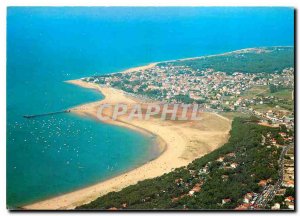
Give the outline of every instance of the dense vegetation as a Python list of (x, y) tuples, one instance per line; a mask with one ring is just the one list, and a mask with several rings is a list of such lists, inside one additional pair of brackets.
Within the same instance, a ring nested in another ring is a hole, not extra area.
[(263, 72), (268, 73), (280, 72), (284, 69), (290, 67), (294, 67), (294, 47), (270, 47), (268, 48), (262, 48), (262, 51), (257, 51), (257, 50), (246, 52), (239, 53), (235, 52), (223, 55), (219, 55), (208, 57), (195, 59), (185, 60), (180, 60), (172, 62), (166, 62), (158, 64), (161, 66), (173, 65), (174, 66), (188, 66), (195, 70), (204, 70), (210, 68), (214, 69), (216, 71), (221, 71), (225, 72), (229, 74), (236, 72), (253, 73), (259, 73)]
[[(111, 208), (126, 209), (230, 209), (234, 208), (242, 202), (243, 196), (248, 192), (258, 192), (263, 189), (258, 186), (258, 182), (263, 179), (268, 179), (274, 182), (278, 177), (278, 160), (281, 150), (272, 146), (268, 148), (262, 144), (263, 136), (271, 135), (273, 137), (277, 136), (280, 129), (261, 126), (256, 123), (256, 119), (252, 118), (242, 118), (236, 117), (232, 124), (231, 136), (228, 142), (220, 148), (201, 158), (195, 160), (186, 167), (179, 168), (169, 173), (156, 178), (142, 181), (134, 185), (125, 188), (119, 192), (113, 192), (101, 197), (90, 203), (79, 207), (76, 209), (107, 209)], [(189, 196), (189, 191), (197, 185), (202, 189)], [(231, 199), (230, 203), (222, 204), (222, 199)], [(238, 164), (236, 168), (229, 168), (232, 163)], [(221, 163), (217, 159), (223, 156), (225, 160)]]

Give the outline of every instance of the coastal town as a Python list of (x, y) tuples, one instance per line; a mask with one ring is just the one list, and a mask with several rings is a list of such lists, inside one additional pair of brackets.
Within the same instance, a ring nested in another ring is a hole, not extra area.
[(173, 66), (166, 62), (165, 66), (156, 65), (146, 70), (139, 70), (126, 73), (115, 73), (110, 75), (106, 75), (83, 78), (82, 80), (98, 84), (123, 90), (128, 94), (147, 100), (151, 100), (169, 103), (199, 104), (201, 110), (205, 111), (221, 113), (231, 112), (248, 114), (258, 116), (264, 123), (276, 125), (283, 124), (292, 129), (294, 125), (294, 105), (293, 101), (294, 77), (294, 68), (292, 67), (271, 73), (247, 73), (235, 72), (230, 74), (210, 68), (203, 70), (195, 70), (187, 66)]
[[(162, 103), (171, 103), (198, 104), (201, 111), (217, 113), (226, 117), (231, 116), (246, 116), (257, 119), (257, 124), (280, 130), (275, 133), (269, 132), (261, 137), (262, 152), (272, 152), (272, 161), (267, 166), (276, 167), (274, 177), (255, 179), (257, 187), (253, 186), (254, 190), (249, 190), (237, 200), (229, 196), (225, 196), (218, 201), (218, 208), (231, 208), (237, 210), (257, 210), (266, 209), (279, 210), (286, 209), (293, 210), (295, 197), (294, 186), (294, 88), (294, 67), (288, 67), (268, 73), (262, 71), (254, 73), (241, 72), (237, 71), (231, 72), (217, 70), (213, 68), (198, 69), (183, 63), (175, 64), (171, 61), (155, 64), (149, 68), (138, 69), (127, 72), (83, 78), (82, 81), (93, 83), (122, 90), (128, 95), (136, 97), (145, 101), (158, 101)], [(245, 162), (239, 158), (248, 152), (229, 152), (206, 164), (199, 170), (185, 168), (189, 174), (188, 180), (177, 178), (174, 183), (183, 192), (172, 198), (172, 203), (188, 202), (189, 198), (197, 196), (202, 191), (202, 187), (208, 179), (212, 179), (211, 171), (217, 168), (221, 174), (221, 182), (226, 182)], [(257, 49), (244, 51), (234, 54), (241, 55), (250, 52), (254, 52), (259, 54), (265, 51)], [(122, 203), (123, 208), (127, 209), (127, 203)], [(251, 178), (258, 178), (253, 174), (249, 174)], [(188, 209), (188, 205), (183, 205), (183, 209)], [(110, 210), (118, 209), (114, 206)], [(150, 198), (145, 197), (143, 202)], [(259, 162), (255, 160), (252, 165)]]

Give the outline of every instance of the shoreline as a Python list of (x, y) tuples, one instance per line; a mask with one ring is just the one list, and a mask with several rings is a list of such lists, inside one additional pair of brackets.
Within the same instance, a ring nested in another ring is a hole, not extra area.
[(276, 46), (270, 46), (252, 47), (242, 48), (237, 50), (227, 51), (222, 53), (212, 54), (203, 55), (199, 56), (189, 57), (185, 57), (178, 59), (173, 59), (160, 61), (156, 62), (146, 63), (146, 64), (141, 66), (137, 66), (130, 68), (118, 72), (108, 73), (111, 74), (124, 73), (128, 73), (135, 72), (139, 70), (144, 70), (149, 69), (156, 66), (157, 64), (164, 63), (180, 61), (193, 60), (201, 59), (206, 58), (214, 57), (219, 56), (229, 55), (231, 54), (243, 52), (247, 52), (251, 50), (263, 49), (270, 48), (290, 48), (295, 46), (287, 46), (289, 45), (283, 46), (278, 45)]
[[(156, 119), (145, 121), (141, 121), (135, 120), (129, 123), (122, 119), (114, 120), (100, 121), (105, 124), (111, 124), (123, 127), (153, 136), (155, 136), (157, 145), (160, 152), (157, 157), (139, 166), (119, 174), (113, 177), (95, 184), (64, 194), (23, 206), (27, 210), (54, 210), (73, 209), (80, 205), (86, 204), (101, 196), (113, 191), (119, 191), (124, 188), (143, 180), (157, 177), (169, 172), (176, 168), (187, 165), (195, 159), (201, 157), (225, 144), (228, 139), (229, 132), (231, 128), (231, 121), (222, 116), (222, 117), (215, 113), (203, 113), (204, 119), (208, 121), (193, 123), (189, 122), (185, 123), (175, 123), (167, 121), (160, 121)], [(108, 87), (102, 87), (99, 85), (78, 80), (65, 81), (72, 84), (85, 88), (95, 89), (105, 97), (99, 101), (94, 102), (77, 106), (70, 109), (72, 113), (82, 116), (93, 118), (97, 120), (97, 107), (103, 103), (124, 103), (133, 104), (140, 100), (130, 97), (120, 90)], [(132, 72), (140, 69), (144, 70), (154, 66), (158, 63), (153, 63), (145, 66), (132, 68), (122, 72)]]
[[(113, 191), (118, 191), (130, 185), (136, 184), (139, 181), (160, 176), (176, 168), (188, 165), (191, 161), (204, 155), (216, 149), (221, 146), (227, 141), (229, 131), (231, 127), (231, 121), (220, 118), (217, 114), (207, 113), (205, 118), (214, 120), (206, 127), (198, 129), (193, 128), (189, 123), (179, 124), (160, 121), (156, 120), (148, 121), (134, 121), (130, 124), (120, 121), (108, 121), (103, 123), (113, 124), (149, 133), (149, 131), (157, 137), (161, 142), (157, 143), (162, 146), (163, 141), (164, 147), (161, 153), (155, 158), (140, 166), (112, 178), (78, 190), (28, 205), (24, 206), (25, 209), (29, 209), (40, 210), (45, 209), (49, 210), (60, 209), (73, 209), (77, 206), (88, 203), (103, 195)], [(96, 118), (96, 109), (99, 104), (107, 102), (118, 102), (127, 100), (127, 102), (132, 103), (135, 101), (127, 97), (119, 90), (97, 86), (93, 84), (84, 82), (79, 80), (71, 81), (72, 84), (79, 85), (86, 88), (97, 88), (101, 91), (105, 98), (103, 100), (75, 107), (70, 111), (76, 114)], [(224, 128), (215, 128), (215, 121), (218, 121), (219, 125), (224, 125)], [(112, 95), (115, 97), (110, 97)]]

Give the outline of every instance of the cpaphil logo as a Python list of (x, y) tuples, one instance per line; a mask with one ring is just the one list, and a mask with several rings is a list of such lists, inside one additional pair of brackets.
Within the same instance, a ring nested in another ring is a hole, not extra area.
[(110, 104), (101, 104), (97, 112), (97, 116), (99, 120), (103, 121), (112, 120), (116, 120), (120, 118), (126, 118), (126, 120), (132, 120), (136, 119), (141, 120), (148, 120), (152, 117), (158, 118), (162, 120), (175, 120), (179, 121), (194, 120), (200, 120), (199, 112), (199, 108), (198, 104), (138, 104), (124, 104), (120, 103), (116, 104)]

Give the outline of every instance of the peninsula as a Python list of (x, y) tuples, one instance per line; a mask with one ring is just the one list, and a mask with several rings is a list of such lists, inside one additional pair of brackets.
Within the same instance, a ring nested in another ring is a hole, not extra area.
[[(230, 169), (236, 169), (244, 161), (235, 155), (246, 155), (239, 149), (233, 150), (235, 145), (240, 142), (242, 146), (252, 148), (265, 153), (272, 150), (277, 153), (270, 157), (273, 167), (277, 167), (281, 148), (287, 150), (286, 145), (292, 145), (294, 124), (292, 91), (294, 83), (293, 47), (265, 47), (245, 49), (217, 55), (208, 56), (154, 63), (145, 66), (133, 68), (119, 73), (108, 74), (68, 81), (68, 83), (97, 90), (105, 97), (103, 100), (71, 108), (70, 112), (99, 120), (98, 112), (100, 107), (106, 104), (114, 105), (119, 104), (126, 104), (131, 111), (135, 104), (141, 104), (141, 112), (144, 114), (148, 105), (167, 103), (173, 104), (180, 103), (200, 105), (200, 120), (195, 121), (189, 120), (182, 121), (169, 119), (163, 120), (155, 115), (146, 120), (137, 118), (128, 120), (127, 116), (122, 115), (115, 119), (100, 120), (104, 123), (112, 124), (155, 136), (157, 147), (161, 153), (158, 157), (137, 168), (105, 181), (70, 193), (25, 206), (26, 209), (72, 209), (79, 206), (84, 209), (111, 208), (125, 209), (129, 206), (127, 202), (121, 203), (115, 198), (117, 202), (110, 202), (110, 206), (104, 206), (102, 201), (106, 201), (112, 192), (128, 190), (128, 186), (133, 185), (139, 188), (139, 182), (146, 184), (144, 180), (148, 179), (155, 184), (155, 179), (168, 173), (173, 178), (178, 167), (180, 174), (185, 173), (189, 166), (194, 168), (190, 170), (189, 179), (203, 179), (196, 184), (189, 181), (185, 183), (186, 188), (174, 193), (170, 191), (170, 196), (178, 195), (175, 201), (165, 204), (162, 208), (171, 208), (174, 202), (186, 197), (186, 190), (192, 186), (189, 196), (199, 192), (201, 187), (204, 183), (203, 173), (211, 175), (207, 170), (214, 161), (227, 173), (222, 176), (238, 175)], [(255, 187), (257, 181), (268, 179), (268, 183), (277, 184), (283, 178), (278, 176), (275, 169), (261, 168), (251, 178), (248, 183), (252, 185), (249, 190), (255, 191), (255, 197), (260, 197), (258, 192), (265, 189)], [(243, 205), (238, 199), (243, 191), (232, 194), (232, 198), (224, 197), (214, 204), (211, 199), (211, 207), (215, 209), (224, 204), (231, 203), (223, 207), (232, 208)], [(270, 141), (279, 137), (278, 133), (286, 133), (290, 135), (284, 135), (285, 142), (281, 142), (278, 148), (276, 143), (268, 147), (263, 143), (261, 147), (257, 148), (257, 143), (265, 142), (257, 138), (257, 133), (261, 133)], [(248, 120), (236, 119), (234, 131), (231, 131), (231, 140), (220, 150), (216, 151), (228, 141), (232, 120), (235, 116), (253, 116)], [(102, 114), (107, 117), (113, 116), (113, 108), (106, 108)], [(242, 136), (242, 131), (250, 140), (255, 137), (255, 143), (244, 143)], [(264, 200), (263, 204), (254, 202), (251, 208), (265, 207), (269, 200)], [(149, 198), (149, 208), (155, 208), (155, 199)], [(195, 161), (199, 160), (202, 167), (196, 176), (195, 169), (200, 169)], [(243, 176), (250, 172), (251, 166), (245, 169)], [(180, 185), (183, 181), (180, 177), (174, 180)], [(142, 208), (139, 200), (137, 206), (131, 208)], [(253, 131), (249, 134), (245, 134), (251, 127)], [(183, 209), (187, 206), (176, 203)], [(232, 158), (223, 162), (226, 156)], [(253, 159), (254, 155), (248, 154), (249, 158)], [(90, 202), (99, 197), (99, 201)], [(246, 122), (252, 122), (249, 127)], [(237, 136), (237, 142), (232, 141)], [(241, 129), (241, 134), (236, 134)]]

